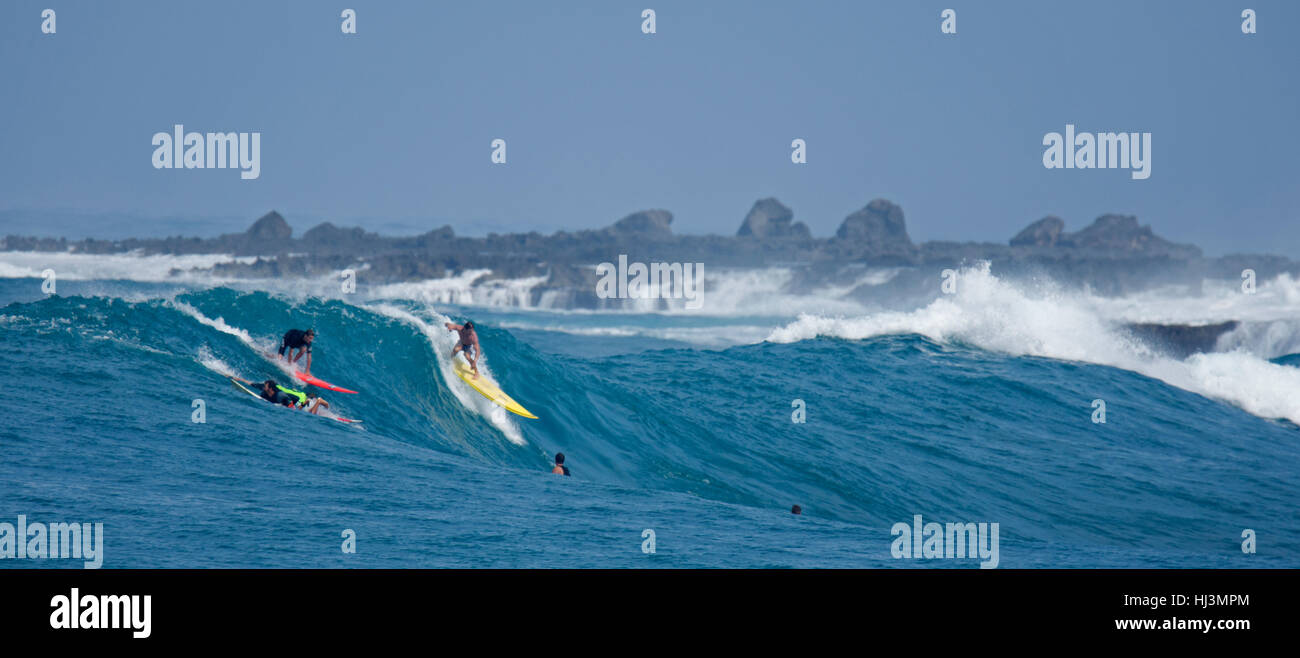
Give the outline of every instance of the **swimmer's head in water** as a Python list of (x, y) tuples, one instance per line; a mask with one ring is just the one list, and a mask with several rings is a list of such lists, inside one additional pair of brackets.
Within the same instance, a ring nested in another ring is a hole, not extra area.
[(558, 466), (564, 464), (565, 458), (564, 454), (562, 452), (556, 454), (555, 458), (555, 462)]

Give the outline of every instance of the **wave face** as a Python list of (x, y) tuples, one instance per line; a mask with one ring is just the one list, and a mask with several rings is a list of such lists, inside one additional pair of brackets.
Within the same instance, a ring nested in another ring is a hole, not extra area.
[[(999, 522), (1002, 567), (1299, 567), (1300, 531), (1293, 522), (1300, 468), (1300, 376), (1294, 357), (1236, 352), (1176, 360), (1151, 352), (1106, 322), (1084, 301), (1023, 292), (976, 269), (965, 272), (962, 292), (915, 310), (854, 316), (805, 316), (769, 324), (751, 344), (696, 346), (691, 335), (735, 332), (736, 317), (716, 322), (662, 316), (555, 315), (535, 318), (436, 305), (425, 299), (375, 296), (353, 301), (215, 287), (197, 290), (134, 282), (59, 284), (64, 296), (42, 297), (34, 279), (0, 280), (0, 364), (11, 377), (0, 393), (0, 440), (7, 454), (0, 520), (104, 521), (109, 567), (278, 566), (973, 566), (972, 562), (893, 560), (890, 527), (920, 514), (929, 522)], [(366, 421), (351, 427), (260, 403), (235, 390), (224, 376), (286, 378), (266, 357), (285, 328), (311, 325), (318, 332), (313, 373), (362, 394), (325, 394), (338, 414)], [(469, 312), (478, 322), (489, 374), (541, 420), (514, 418), (468, 389), (446, 366), (453, 339), (441, 323)], [(1243, 555), (1239, 547), (1245, 528), (1261, 537), (1259, 554)], [(575, 477), (549, 475), (553, 455), (563, 451)], [(340, 532), (357, 531), (359, 552), (341, 555)], [(644, 529), (656, 531), (657, 553), (642, 552)], [(1092, 422), (1096, 399), (1106, 401), (1106, 423)], [(195, 400), (203, 400), (206, 423), (192, 423)], [(800, 399), (807, 422), (792, 422)], [(1259, 338), (1274, 349), (1285, 339)]]

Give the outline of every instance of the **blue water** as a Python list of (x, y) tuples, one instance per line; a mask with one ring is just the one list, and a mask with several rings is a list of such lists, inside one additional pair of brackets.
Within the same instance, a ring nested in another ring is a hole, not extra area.
[[(60, 283), (60, 296), (45, 297), (34, 279), (0, 279), (1, 413), (0, 520), (104, 522), (104, 567), (975, 567), (973, 560), (898, 560), (890, 556), (891, 526), (921, 514), (927, 522), (998, 522), (1001, 567), (1300, 567), (1300, 529), (1297, 524), (1300, 429), (1126, 370), (1037, 357), (1016, 357), (912, 334), (702, 348), (662, 337), (589, 335), (541, 328), (509, 329), (519, 313), (433, 307), (412, 301), (356, 302), (126, 282)], [(355, 427), (264, 404), (234, 389), (218, 370), (223, 366), (251, 380), (284, 375), (240, 337), (201, 322), (187, 307), (269, 344), (287, 327), (312, 325), (319, 331), (313, 373), (362, 393), (326, 395), (338, 413), (366, 421)], [(440, 317), (474, 315), (495, 378), (540, 420), (507, 419), (522, 444), (477, 407), (463, 403), (437, 365), (443, 346), (393, 308), (440, 330)], [(0, 567), (81, 566), (79, 561), (0, 560)], [(1091, 400), (1110, 399), (1106, 424), (1091, 423)], [(565, 452), (573, 477), (550, 475), (553, 455)], [(1243, 555), (1241, 532), (1255, 530), (1259, 553)], [(341, 552), (343, 529), (357, 532), (357, 553)], [(806, 403), (807, 423), (790, 419), (795, 398)], [(191, 422), (195, 399), (205, 403), (206, 423)], [(642, 552), (645, 529), (654, 530), (655, 553)], [(571, 317), (571, 324), (600, 324), (602, 318)], [(642, 315), (622, 322), (673, 322)]]

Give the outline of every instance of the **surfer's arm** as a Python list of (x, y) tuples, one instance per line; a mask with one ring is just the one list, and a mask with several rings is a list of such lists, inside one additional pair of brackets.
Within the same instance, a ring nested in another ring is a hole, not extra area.
[(460, 325), (454, 324), (448, 321), (445, 325), (448, 331), (458, 331), (464, 328)]

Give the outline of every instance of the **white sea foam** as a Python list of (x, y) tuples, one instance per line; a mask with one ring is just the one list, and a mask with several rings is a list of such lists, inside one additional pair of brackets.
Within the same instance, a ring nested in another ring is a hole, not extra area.
[(200, 364), (212, 371), (227, 377), (233, 377), (238, 375), (233, 368), (218, 357), (214, 356), (205, 344), (198, 349), (198, 360)]
[[(0, 252), (0, 278), (40, 278), (45, 269), (53, 269), (61, 281), (121, 280), (176, 283), (198, 288), (222, 285), (239, 289), (260, 290), (297, 298), (350, 299), (340, 289), (339, 271), (312, 277), (268, 279), (218, 276), (207, 270), (217, 264), (234, 262), (253, 263), (257, 257), (235, 257), (228, 255), (144, 255), (135, 252), (118, 254), (85, 254), (69, 252)], [(845, 296), (860, 286), (882, 285), (898, 274), (899, 268), (866, 269), (854, 280), (844, 284), (828, 285), (799, 294), (788, 293), (794, 270), (787, 268), (705, 268), (701, 309), (687, 309), (685, 299), (613, 299), (602, 312), (644, 313), (727, 317), (740, 316), (790, 317), (799, 312), (828, 314), (865, 312), (865, 307)], [(566, 312), (568, 296), (556, 290), (535, 291), (550, 280), (547, 275), (495, 280), (490, 269), (472, 269), (454, 273), (445, 277), (420, 281), (369, 285), (362, 274), (358, 292), (363, 300), (406, 300), (435, 304)], [(363, 263), (353, 268), (361, 274), (370, 267)]]
[(998, 279), (990, 273), (988, 263), (959, 271), (956, 294), (944, 295), (924, 307), (908, 312), (886, 312), (854, 317), (804, 316), (769, 333), (769, 342), (791, 342), (825, 336), (857, 340), (892, 334), (919, 334), (940, 342), (957, 342), (1012, 355), (1030, 355), (1106, 365), (1140, 373), (1186, 390), (1231, 403), (1253, 414), (1270, 418), (1285, 418), (1300, 424), (1300, 370), (1271, 363), (1261, 356), (1243, 351), (1195, 355), (1183, 361), (1160, 355), (1127, 334), (1113, 318), (1100, 314), (1097, 300), (1084, 294), (1069, 294), (1049, 287), (1030, 291)]
[[(880, 330), (891, 322), (927, 322), (935, 334), (987, 331), (981, 340), (1015, 353), (1014, 341), (1023, 338), (1044, 343), (1043, 351), (1059, 351), (1063, 358), (1090, 359), (1086, 338), (1063, 343), (1045, 331), (996, 331), (996, 317), (978, 326), (955, 327), (944, 313), (955, 300), (940, 296), (930, 305), (908, 313), (876, 313), (852, 297), (855, 290), (889, 283), (902, 268), (867, 268), (851, 279), (818, 287), (801, 294), (789, 294), (795, 271), (785, 267), (753, 269), (706, 268), (701, 310), (685, 309), (685, 300), (604, 300), (618, 305), (597, 311), (564, 307), (566, 297), (552, 290), (536, 295), (536, 289), (548, 280), (543, 276), (490, 280), (491, 270), (474, 269), (427, 281), (370, 285), (361, 277), (357, 294), (342, 294), (338, 272), (300, 279), (225, 279), (189, 269), (208, 267), (221, 262), (254, 260), (220, 255), (171, 256), (128, 254), (95, 255), (66, 252), (0, 252), (0, 277), (36, 277), (50, 267), (64, 280), (126, 280), (173, 282), (186, 289), (220, 285), (246, 290), (264, 290), (295, 303), (311, 298), (341, 300), (353, 303), (389, 300), (540, 312), (546, 319), (533, 324), (534, 328), (571, 334), (660, 338), (709, 347), (773, 340), (832, 323), (846, 333)], [(1242, 294), (1239, 281), (1206, 280), (1198, 290), (1170, 287), (1113, 298), (1084, 293), (1056, 294), (1049, 285), (1041, 290), (1020, 284), (1028, 300), (1056, 297), (1069, 302), (1052, 312), (1077, 314), (1073, 319), (1091, 335), (1120, 323), (1204, 324), (1235, 320), (1242, 324), (1219, 339), (1218, 350), (1238, 350), (1266, 358), (1300, 352), (1300, 279), (1285, 274), (1259, 284), (1256, 295)], [(571, 315), (648, 315), (657, 317), (645, 323), (630, 321), (597, 329), (582, 321), (565, 321)], [(244, 331), (228, 327), (218, 317), (211, 326), (226, 330), (263, 353), (274, 348), (273, 342), (255, 343)], [(698, 328), (687, 317), (729, 318), (726, 328)], [(973, 279), (959, 297), (970, 300), (981, 293)], [(106, 281), (98, 293), (93, 287), (80, 294), (109, 294), (114, 284)], [(795, 317), (810, 318), (772, 332), (772, 327)], [(1043, 320), (1022, 319), (1032, 326)], [(185, 273), (172, 277), (173, 268)]]
[(470, 306), (488, 306), (526, 308), (535, 307), (531, 301), (532, 289), (546, 282), (548, 277), (544, 276), (528, 277), (517, 279), (486, 279), (492, 270), (476, 269), (468, 270), (439, 279), (378, 285), (370, 289), (370, 297), (377, 299), (402, 299), (423, 302), (427, 304), (452, 304)]
[(206, 326), (235, 337), (248, 346), (262, 352), (266, 351), (246, 330), (227, 324), (223, 317), (210, 318), (189, 304), (177, 301), (168, 302), (174, 308), (188, 315)]
[(237, 257), (219, 254), (187, 255), (143, 255), (132, 252), (117, 254), (89, 254), (70, 252), (34, 252), (0, 251), (0, 278), (43, 278), (44, 270), (53, 269), (58, 280), (82, 281), (87, 280), (129, 280), (143, 282), (174, 282), (179, 280), (218, 283), (224, 280), (204, 271), (218, 264), (234, 262), (252, 263), (256, 257)]
[(223, 317), (211, 318), (205, 315), (200, 311), (186, 303), (173, 300), (168, 303), (178, 310), (188, 315), (204, 325), (226, 334), (234, 336), (264, 359), (282, 371), (286, 376), (293, 377), (297, 370), (283, 359), (275, 358), (274, 354), (278, 346), (273, 339), (260, 339), (252, 337), (247, 330), (227, 324)]
[[(709, 316), (758, 316), (789, 317), (797, 312), (824, 313), (852, 313), (866, 310), (861, 304), (844, 297), (860, 286), (882, 285), (898, 274), (899, 268), (868, 269), (847, 285), (829, 285), (800, 295), (787, 292), (794, 273), (789, 268), (729, 269), (710, 270), (706, 266), (700, 309), (687, 309), (685, 299), (609, 299), (601, 312)], [(488, 279), (491, 269), (468, 270), (439, 279), (378, 285), (368, 289), (370, 299), (402, 299), (434, 304), (448, 304), (528, 310), (566, 311), (561, 301), (565, 298), (556, 291), (547, 291), (535, 296), (534, 289), (550, 280), (546, 275), (513, 279)]]
[(1300, 353), (1300, 319), (1289, 319), (1264, 322), (1255, 321), (1243, 323), (1236, 328), (1220, 336), (1214, 349), (1222, 352), (1239, 351), (1266, 358), (1274, 358), (1290, 354)]
[(1113, 298), (1088, 296), (1083, 300), (1099, 314), (1118, 322), (1200, 325), (1237, 321), (1239, 326), (1219, 337), (1215, 351), (1242, 351), (1267, 359), (1300, 352), (1300, 280), (1284, 273), (1274, 278), (1261, 283), (1254, 294), (1244, 294), (1238, 281), (1205, 280), (1198, 292), (1169, 288)]

